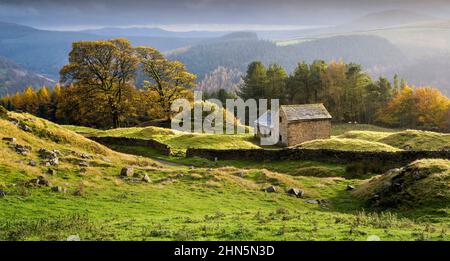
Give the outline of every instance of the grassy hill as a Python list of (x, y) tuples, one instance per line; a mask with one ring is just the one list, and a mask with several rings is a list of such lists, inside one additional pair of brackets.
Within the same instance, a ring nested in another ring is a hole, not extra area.
[(416, 150), (439, 150), (448, 149), (450, 146), (450, 134), (439, 133), (435, 132), (415, 130), (410, 130), (396, 131), (393, 130), (389, 131), (348, 131), (336, 137), (343, 139), (356, 139), (385, 144), (399, 149)]
[(245, 149), (256, 148), (260, 148), (257, 144), (252, 134), (230, 135), (200, 134), (179, 132), (164, 128), (149, 126), (151, 127), (141, 127), (123, 128), (107, 130), (99, 130), (90, 128), (74, 126), (64, 126), (67, 128), (83, 134), (102, 137), (123, 137), (143, 139), (154, 139), (168, 145), (175, 150), (185, 150), (188, 148), (203, 148), (208, 149), (212, 148), (219, 149), (237, 149), (241, 148)]
[[(373, 212), (364, 200), (354, 196), (346, 189), (349, 184), (357, 186), (365, 181), (345, 176), (345, 166), (333, 165), (322, 165), (312, 162), (275, 162), (271, 164), (259, 162), (240, 162), (241, 166), (234, 167), (216, 164), (209, 167), (191, 167), (158, 163), (149, 158), (118, 153), (85, 138), (68, 129), (27, 114), (10, 113), (0, 117), (0, 206), (0, 240), (64, 240), (71, 235), (78, 235), (81, 240), (366, 240), (369, 235), (376, 235), (385, 240), (450, 240), (450, 235), (444, 232), (448, 223), (448, 209), (435, 208), (419, 221), (415, 221), (415, 216), (423, 212)], [(292, 187), (304, 190), (303, 198), (292, 197), (285, 191)], [(52, 150), (59, 159), (57, 164), (48, 166), (49, 160), (41, 155), (46, 155)], [(135, 173), (126, 177), (119, 177), (122, 167), (133, 167)], [(314, 168), (329, 169), (329, 176), (315, 175)], [(272, 193), (261, 191), (269, 186), (274, 186), (277, 190)], [(151, 136), (161, 132), (150, 128)], [(148, 183), (141, 180), (145, 174), (149, 177)], [(84, 132), (97, 131), (83, 127)], [(38, 152), (44, 148), (48, 153)]]
[(300, 148), (315, 149), (328, 149), (335, 150), (358, 151), (400, 151), (397, 148), (378, 142), (361, 139), (349, 138), (332, 138), (330, 139), (318, 140), (308, 141), (296, 146), (296, 147)]
[(445, 208), (450, 206), (450, 160), (437, 160), (425, 159), (416, 161), (403, 168), (393, 171), (386, 175), (376, 177), (368, 181), (362, 185), (353, 193), (357, 196), (367, 200), (372, 204), (378, 206), (417, 208), (438, 205)]

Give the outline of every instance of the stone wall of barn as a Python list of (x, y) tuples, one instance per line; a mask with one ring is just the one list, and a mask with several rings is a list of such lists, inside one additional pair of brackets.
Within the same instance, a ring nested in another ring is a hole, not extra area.
[(279, 133), (280, 137), (279, 141), (280, 145), (288, 146), (288, 131), (287, 133), (288, 122), (285, 114), (283, 110), (280, 110), (279, 130), (281, 132)]
[(287, 129), (286, 134), (282, 134), (282, 136), (286, 135), (287, 141), (282, 143), (292, 146), (302, 143), (306, 141), (318, 139), (326, 139), (330, 138), (331, 132), (331, 120), (312, 120), (314, 121), (309, 121), (289, 122), (287, 125)]

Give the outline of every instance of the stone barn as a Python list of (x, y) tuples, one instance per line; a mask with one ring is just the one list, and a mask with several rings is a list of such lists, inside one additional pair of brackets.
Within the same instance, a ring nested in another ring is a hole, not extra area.
[[(331, 132), (331, 121), (332, 117), (324, 106), (323, 104), (305, 104), (301, 105), (284, 105), (280, 106), (279, 119), (279, 144), (285, 146), (293, 146), (310, 140), (330, 138)], [(274, 126), (271, 120), (270, 110), (259, 117), (257, 121), (255, 122), (257, 130), (257, 136), (270, 136), (271, 132)]]

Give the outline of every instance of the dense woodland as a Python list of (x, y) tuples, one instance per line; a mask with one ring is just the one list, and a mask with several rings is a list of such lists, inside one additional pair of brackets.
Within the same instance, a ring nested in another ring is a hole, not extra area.
[[(167, 120), (171, 118), (170, 106), (174, 100), (181, 97), (191, 99), (197, 76), (188, 71), (183, 63), (168, 59), (156, 49), (148, 47), (133, 47), (127, 39), (117, 39), (108, 41), (91, 41), (75, 42), (69, 56), (69, 62), (60, 71), (60, 83), (51, 90), (45, 86), (37, 90), (29, 87), (23, 92), (1, 98), (0, 104), (10, 110), (25, 111), (59, 123), (89, 126), (100, 128), (143, 125), (155, 120)], [(324, 103), (332, 115), (335, 122), (349, 122), (368, 123), (399, 127), (420, 128), (446, 131), (450, 130), (450, 100), (436, 89), (428, 87), (411, 88), (405, 81), (396, 76), (391, 81), (385, 78), (373, 79), (363, 69), (361, 65), (339, 61), (326, 62), (321, 60), (316, 60), (310, 63), (299, 62), (290, 75), (280, 64), (272, 64), (265, 66), (263, 62), (255, 61), (248, 66), (246, 74), (242, 77), (237, 70), (220, 69), (206, 78), (196, 87), (206, 91), (204, 98), (217, 98), (223, 101), (240, 96), (244, 99), (253, 98), (279, 99), (282, 104)], [(229, 85), (229, 78), (242, 78), (240, 85)], [(219, 87), (209, 90), (208, 84)]]
[(429, 87), (422, 87), (412, 88), (407, 85), (406, 81), (395, 76), (392, 82), (385, 78), (374, 80), (366, 73), (362, 69), (360, 65), (334, 61), (327, 63), (321, 60), (317, 60), (310, 64), (300, 61), (292, 74), (288, 75), (283, 67), (277, 64), (271, 64), (266, 68), (262, 62), (256, 61), (249, 65), (239, 96), (245, 99), (254, 98), (280, 99), (282, 104), (324, 103), (336, 122), (353, 122), (378, 124), (398, 127), (450, 130), (450, 99), (442, 94), (439, 90)]

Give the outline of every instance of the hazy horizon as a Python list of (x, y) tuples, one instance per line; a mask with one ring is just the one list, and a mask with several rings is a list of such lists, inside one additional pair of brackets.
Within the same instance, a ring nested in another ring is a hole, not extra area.
[(231, 0), (155, 0), (151, 1), (131, 0), (126, 2), (114, 0), (110, 1), (102, 0), (93, 2), (85, 0), (73, 1), (64, 0), (60, 1), (52, 0), (39, 1), (23, 0), (0, 0), (0, 21), (9, 22), (26, 25), (41, 29), (62, 30), (73, 30), (96, 29), (104, 27), (157, 27), (173, 31), (224, 31), (257, 30), (284, 30), (303, 29), (310, 26), (328, 26), (346, 23), (370, 13), (396, 9), (406, 10), (444, 19), (449, 19), (450, 3), (442, 0), (435, 0), (424, 3), (417, 0), (378, 1), (360, 0), (302, 0), (298, 1), (290, 0), (271, 1), (267, 0), (249, 0), (245, 1)]

